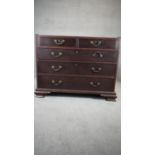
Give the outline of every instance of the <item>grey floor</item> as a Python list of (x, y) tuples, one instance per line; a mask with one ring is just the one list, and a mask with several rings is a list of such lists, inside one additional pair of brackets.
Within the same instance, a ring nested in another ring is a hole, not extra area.
[(34, 109), (35, 116), (35, 120), (34, 124), (35, 132), (34, 131), (35, 139), (34, 146), (35, 155), (121, 155), (121, 123), (120, 119), (121, 117), (120, 94), (120, 84), (121, 83), (117, 82), (116, 91), (118, 95), (117, 102), (110, 102), (98, 97), (80, 96), (70, 96), (62, 95), (50, 96), (43, 98), (35, 98), (35, 111)]

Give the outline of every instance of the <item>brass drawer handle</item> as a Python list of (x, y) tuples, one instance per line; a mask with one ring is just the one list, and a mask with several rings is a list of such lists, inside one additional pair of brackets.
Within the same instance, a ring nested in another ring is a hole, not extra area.
[(90, 42), (93, 46), (98, 47), (102, 44), (102, 43), (101, 39), (100, 41), (94, 40), (96, 41), (90, 41)]
[(54, 39), (54, 43), (57, 45), (63, 45), (65, 42), (65, 40), (61, 39)]
[(97, 87), (101, 85), (101, 83), (99, 82), (90, 82), (89, 84), (93, 87)]
[(91, 67), (91, 70), (96, 73), (100, 72), (102, 69), (101, 67), (95, 68), (96, 67)]
[(51, 56), (55, 57), (59, 57), (63, 55), (63, 53), (61, 52), (57, 52), (51, 51), (50, 55), (51, 53)]
[(52, 64), (51, 69), (56, 72), (60, 71), (63, 67), (60, 65), (57, 66), (53, 65)]
[(51, 80), (51, 84), (55, 86), (58, 86), (64, 82), (62, 80), (54, 81), (56, 80)]
[(102, 58), (104, 57), (104, 53), (99, 52), (95, 52), (95, 54), (94, 52), (92, 56)]

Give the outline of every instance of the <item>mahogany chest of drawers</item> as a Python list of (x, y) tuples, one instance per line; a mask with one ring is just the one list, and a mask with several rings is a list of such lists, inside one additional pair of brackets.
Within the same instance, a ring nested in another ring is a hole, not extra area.
[(68, 93), (93, 94), (98, 94), (106, 99), (116, 99), (115, 86), (116, 76), (118, 53), (118, 38), (88, 37), (61, 36), (57, 36), (35, 35), (36, 45), (36, 65), (37, 87), (35, 93), (37, 95), (45, 95), (53, 93), (51, 92)]

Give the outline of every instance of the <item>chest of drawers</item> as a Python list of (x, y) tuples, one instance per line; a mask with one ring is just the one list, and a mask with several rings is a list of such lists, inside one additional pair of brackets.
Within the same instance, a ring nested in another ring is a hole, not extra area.
[(35, 39), (36, 43), (36, 65), (37, 87), (35, 93), (37, 95), (45, 95), (58, 92), (59, 93), (69, 93), (92, 94), (97, 94), (107, 99), (116, 99), (115, 86), (116, 76), (118, 53), (118, 38), (89, 37), (65, 36), (54, 36), (40, 35), (36, 35)]

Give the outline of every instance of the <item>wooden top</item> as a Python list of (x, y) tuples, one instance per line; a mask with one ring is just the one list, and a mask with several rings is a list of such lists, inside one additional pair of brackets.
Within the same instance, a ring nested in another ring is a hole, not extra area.
[(35, 34), (35, 35), (43, 37), (50, 37), (48, 38), (52, 37), (51, 38), (53, 37), (60, 38), (64, 37), (62, 38), (80, 38), (83, 39), (81, 38), (93, 39), (91, 38), (98, 39), (117, 39), (121, 37), (98, 37), (94, 36), (96, 37), (92, 36), (72, 36), (58, 35), (45, 35)]

